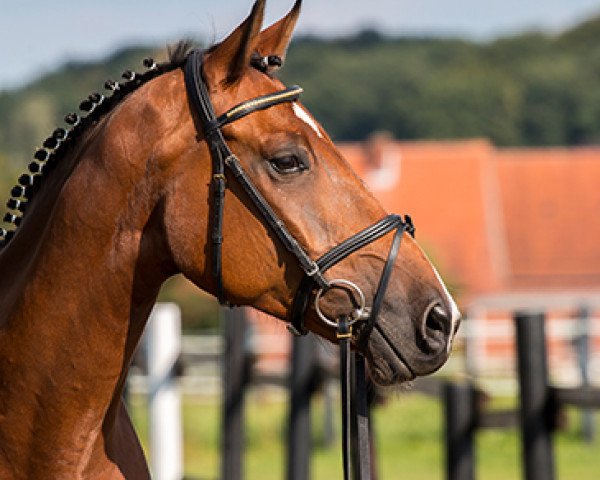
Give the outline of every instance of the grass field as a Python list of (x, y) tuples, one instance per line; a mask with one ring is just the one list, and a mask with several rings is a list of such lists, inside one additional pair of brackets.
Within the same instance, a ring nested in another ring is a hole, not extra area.
[[(444, 480), (441, 404), (435, 399), (415, 393), (405, 393), (390, 399), (385, 406), (379, 407), (373, 412), (380, 480)], [(284, 470), (285, 452), (283, 443), (287, 406), (284, 396), (255, 391), (248, 398), (246, 406), (246, 429), (247, 449), (245, 459), (246, 480), (281, 480), (285, 478)], [(202, 398), (184, 398), (185, 469), (187, 477), (200, 480), (216, 480), (219, 476), (219, 437), (220, 411), (218, 399)], [(580, 413), (572, 409), (568, 413), (568, 428), (555, 436), (557, 480), (596, 480), (600, 478), (600, 439), (590, 445), (581, 440), (579, 432)], [(478, 434), (476, 444), (477, 466), (476, 477), (481, 480), (509, 480), (522, 478), (520, 467), (520, 449), (518, 432), (514, 430), (494, 430)], [(341, 467), (339, 442), (331, 448), (325, 448), (323, 440), (323, 403), (317, 399), (312, 418), (315, 450), (311, 467), (313, 479), (341, 480)], [(143, 397), (135, 397), (131, 405), (134, 422), (145, 447), (147, 435), (147, 416)], [(600, 433), (600, 420), (596, 414), (596, 427)], [(337, 428), (340, 423), (336, 413)]]

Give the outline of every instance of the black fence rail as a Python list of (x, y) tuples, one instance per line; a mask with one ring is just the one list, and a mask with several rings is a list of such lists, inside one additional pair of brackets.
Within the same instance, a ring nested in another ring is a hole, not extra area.
[(519, 428), (521, 434), (523, 479), (528, 480), (552, 480), (556, 479), (555, 470), (553, 435), (559, 425), (560, 412), (567, 405), (588, 409), (600, 409), (600, 389), (588, 385), (578, 388), (559, 388), (549, 385), (544, 313), (517, 313), (514, 318), (516, 334), (520, 408), (513, 411), (486, 411), (487, 395), (470, 383), (446, 383), (443, 388), (446, 429), (445, 441), (446, 461), (446, 479), (451, 480), (475, 480), (474, 437), (478, 430), (488, 428)]

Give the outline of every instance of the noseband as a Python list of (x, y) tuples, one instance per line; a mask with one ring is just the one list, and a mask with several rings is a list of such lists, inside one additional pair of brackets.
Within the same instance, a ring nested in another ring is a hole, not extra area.
[[(242, 102), (218, 117), (215, 114), (203, 76), (203, 52), (195, 50), (189, 54), (184, 67), (185, 84), (189, 99), (199, 118), (212, 157), (212, 274), (216, 282), (216, 294), (221, 304), (226, 303), (222, 277), (222, 244), (223, 208), (226, 185), (225, 166), (253, 202), (266, 222), (288, 251), (293, 254), (304, 272), (304, 276), (294, 298), (288, 329), (296, 336), (308, 334), (304, 321), (310, 298), (315, 290), (314, 307), (319, 318), (327, 325), (335, 328), (341, 351), (344, 442), (343, 454), (345, 478), (349, 476), (350, 448), (349, 441), (350, 419), (350, 343), (353, 339), (352, 326), (357, 322), (364, 322), (355, 341), (357, 345), (365, 344), (378, 316), (404, 232), (414, 235), (414, 227), (410, 218), (392, 214), (345, 240), (314, 261), (299, 244), (245, 172), (240, 162), (225, 142), (221, 128), (250, 114), (283, 103), (296, 101), (303, 89), (297, 86)], [(395, 230), (394, 236), (371, 307), (367, 307), (365, 296), (359, 286), (347, 279), (325, 279), (324, 273), (351, 254)], [(328, 317), (321, 311), (320, 302), (327, 291), (335, 288), (342, 289), (358, 297), (358, 304), (353, 311), (334, 319)], [(360, 417), (358, 421), (358, 447), (362, 456), (368, 457), (368, 424), (365, 416), (362, 432)], [(368, 460), (360, 468), (360, 478), (369, 479)], [(357, 365), (364, 370), (363, 359)], [(356, 378), (364, 380), (364, 372)]]

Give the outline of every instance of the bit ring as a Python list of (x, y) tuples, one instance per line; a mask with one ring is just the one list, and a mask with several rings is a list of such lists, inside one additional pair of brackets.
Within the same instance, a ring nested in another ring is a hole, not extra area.
[(359, 306), (350, 314), (348, 324), (349, 326), (360, 320), (364, 319), (368, 317), (368, 311), (366, 307), (366, 303), (365, 296), (361, 289), (354, 283), (345, 279), (335, 279), (328, 282), (328, 286), (319, 290), (316, 295), (314, 301), (316, 313), (323, 322), (330, 326), (337, 328), (338, 326), (338, 322), (325, 316), (322, 312), (319, 305), (322, 295), (332, 288), (338, 287), (346, 287), (358, 294), (359, 302)]

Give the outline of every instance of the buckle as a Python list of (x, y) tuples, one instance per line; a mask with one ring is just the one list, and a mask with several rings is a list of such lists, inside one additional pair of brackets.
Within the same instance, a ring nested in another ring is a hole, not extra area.
[(414, 239), (415, 236), (415, 230), (416, 230), (411, 217), (410, 215), (404, 215), (404, 230), (410, 234)]
[(337, 330), (336, 334), (336, 338), (339, 339), (351, 339), (352, 337), (352, 327), (350, 324), (348, 327), (348, 331), (345, 333), (340, 332), (339, 329)]
[(310, 277), (312, 277), (316, 275), (316, 274), (320, 272), (320, 268), (316, 262), (312, 261), (311, 266), (312, 269), (310, 271), (306, 271), (305, 274)]

